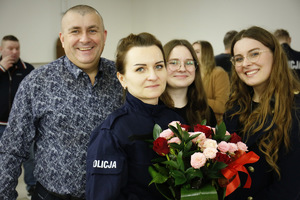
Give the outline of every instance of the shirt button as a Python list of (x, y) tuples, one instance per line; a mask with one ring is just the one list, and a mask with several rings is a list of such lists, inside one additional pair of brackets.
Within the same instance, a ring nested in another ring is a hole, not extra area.
[(253, 197), (250, 196), (246, 199), (249, 200), (253, 200)]
[(254, 168), (255, 167), (250, 166), (249, 165), (248, 170), (253, 173), (255, 171)]

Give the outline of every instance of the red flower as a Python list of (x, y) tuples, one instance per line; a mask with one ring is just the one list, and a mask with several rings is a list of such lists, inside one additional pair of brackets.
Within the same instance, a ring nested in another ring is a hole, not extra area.
[(210, 127), (208, 127), (204, 125), (202, 125), (198, 124), (194, 126), (194, 132), (201, 132), (205, 133), (206, 138), (209, 138), (212, 134), (213, 133)]
[(190, 126), (185, 124), (183, 124), (179, 125), (187, 131), (191, 130), (190, 129)]
[(234, 132), (235, 133), (231, 134), (230, 142), (232, 143), (236, 143), (241, 141), (241, 137), (239, 136)]
[(170, 152), (169, 145), (168, 147), (167, 139), (166, 139), (162, 137), (158, 137), (153, 143), (153, 150), (158, 154), (162, 156), (164, 156)]
[(231, 160), (230, 156), (229, 156), (226, 154), (219, 152), (217, 152), (215, 160), (219, 162), (223, 162), (223, 163), (228, 164), (232, 161)]

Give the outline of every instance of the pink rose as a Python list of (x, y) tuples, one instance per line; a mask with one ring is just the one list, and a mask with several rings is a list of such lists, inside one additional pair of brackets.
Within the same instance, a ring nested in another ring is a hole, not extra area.
[(242, 142), (237, 142), (237, 146), (238, 150), (247, 151), (248, 151), (248, 148), (246, 144)]
[(171, 138), (169, 141), (168, 139), (168, 144), (173, 143), (175, 143), (180, 144), (181, 142), (181, 141), (178, 137), (175, 137)]
[(227, 130), (225, 134), (226, 135), (231, 135)]
[(200, 169), (206, 162), (206, 158), (204, 154), (199, 152), (194, 153), (191, 157), (191, 162), (190, 160), (191, 166), (195, 169)]
[(173, 121), (168, 124), (168, 125), (175, 126), (173, 127), (177, 128), (177, 124), (181, 125), (180, 121)]
[(227, 142), (223, 141), (219, 143), (218, 146), (218, 150), (219, 150), (224, 153), (225, 153), (229, 150), (229, 146)]
[(228, 152), (233, 154), (234, 152), (238, 150), (238, 148), (236, 144), (234, 143), (227, 143), (229, 144), (229, 148)]
[(160, 137), (162, 137), (168, 140), (169, 139), (174, 136), (174, 133), (170, 130), (172, 129), (167, 129), (165, 130), (160, 133)]
[(216, 148), (214, 148), (208, 147), (210, 148), (206, 148), (203, 152), (203, 153), (207, 159), (214, 159), (216, 157), (216, 153), (218, 152)]
[(196, 144), (197, 143), (204, 143), (204, 142), (206, 138), (204, 133), (200, 132), (189, 132), (190, 136), (192, 136), (198, 134), (200, 135), (198, 136), (191, 141)]

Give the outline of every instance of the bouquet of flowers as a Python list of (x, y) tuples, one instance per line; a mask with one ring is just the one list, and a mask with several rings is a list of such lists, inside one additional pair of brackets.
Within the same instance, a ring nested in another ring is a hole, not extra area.
[(224, 122), (214, 128), (205, 125), (205, 119), (202, 123), (193, 127), (193, 132), (189, 132), (190, 127), (177, 121), (169, 123), (169, 129), (163, 130), (156, 124), (153, 130), (153, 150), (160, 156), (152, 161), (153, 165), (149, 167), (149, 171), (153, 179), (150, 184), (154, 183), (159, 191), (168, 199), (199, 199), (218, 199), (218, 196), (224, 197), (230, 194), (241, 184), (238, 175), (238, 170), (248, 174), (248, 178), (244, 187), (250, 188), (251, 184), (251, 179), (244, 165), (244, 164), (257, 162), (259, 158), (254, 152), (248, 152), (246, 144), (242, 142), (240, 137), (235, 133), (231, 134), (227, 131)]

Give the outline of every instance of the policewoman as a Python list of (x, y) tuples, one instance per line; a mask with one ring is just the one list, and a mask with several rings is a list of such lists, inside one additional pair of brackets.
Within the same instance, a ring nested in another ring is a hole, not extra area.
[(154, 152), (146, 141), (152, 138), (152, 133), (154, 125), (159, 124), (164, 130), (171, 121), (179, 121), (183, 122), (183, 119), (173, 111), (169, 109), (159, 102), (159, 98), (165, 89), (166, 85), (167, 74), (162, 46), (160, 41), (152, 35), (148, 33), (141, 33), (137, 35), (131, 34), (128, 37), (121, 39), (118, 45), (116, 58), (117, 76), (119, 80), (126, 92), (126, 100), (124, 105), (113, 113), (97, 128), (93, 132), (89, 143), (87, 158), (87, 176), (86, 197), (88, 200), (133, 199), (154, 200), (164, 199), (155, 188), (154, 184), (148, 186), (152, 178), (148, 172), (148, 168), (151, 164), (151, 160), (156, 156)]

